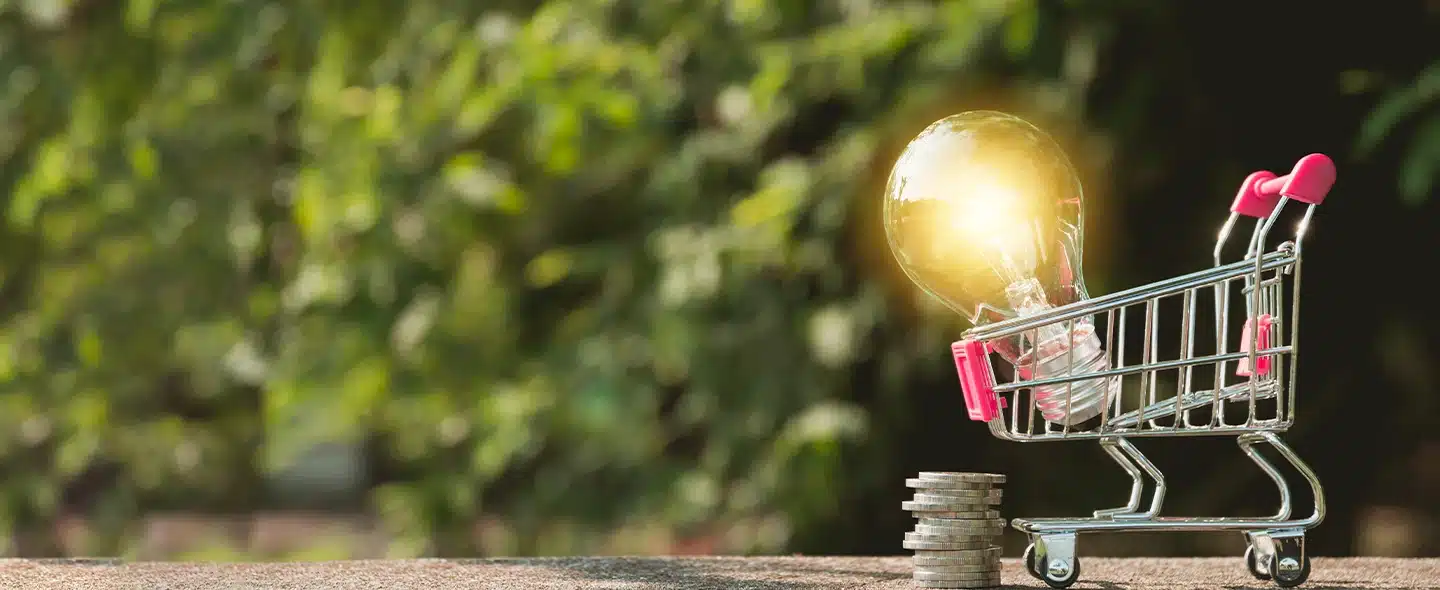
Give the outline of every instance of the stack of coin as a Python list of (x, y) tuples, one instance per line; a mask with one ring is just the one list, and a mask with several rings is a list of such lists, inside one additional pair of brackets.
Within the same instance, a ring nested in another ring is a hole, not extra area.
[(921, 472), (918, 478), (907, 479), (906, 486), (917, 490), (912, 500), (903, 503), (903, 509), (911, 512), (919, 521), (914, 531), (906, 534), (903, 547), (914, 551), (914, 578), (920, 587), (955, 589), (984, 588), (1000, 586), (1000, 539), (1005, 523), (998, 510), (1005, 476), (996, 474), (939, 472)]

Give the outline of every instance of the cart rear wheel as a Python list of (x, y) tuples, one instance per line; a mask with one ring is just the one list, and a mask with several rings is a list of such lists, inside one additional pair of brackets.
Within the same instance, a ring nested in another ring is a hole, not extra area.
[(1303, 584), (1308, 578), (1311, 569), (1310, 558), (1306, 556), (1298, 560), (1293, 557), (1282, 557), (1277, 555), (1270, 561), (1269, 572), (1275, 583), (1282, 588), (1292, 588)]
[(1043, 581), (1044, 577), (1037, 567), (1035, 556), (1035, 548), (1034, 544), (1030, 544), (1026, 548), (1023, 555), (1023, 559), (1026, 571), (1033, 577)]
[(1257, 579), (1267, 581), (1271, 579), (1271, 575), (1266, 571), (1260, 568), (1257, 559), (1256, 553), (1253, 546), (1247, 545), (1244, 557), (1247, 568), (1252, 575)]

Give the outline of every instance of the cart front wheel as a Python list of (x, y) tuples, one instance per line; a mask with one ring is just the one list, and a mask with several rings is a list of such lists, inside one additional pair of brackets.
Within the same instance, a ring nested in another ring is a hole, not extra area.
[(1267, 581), (1273, 577), (1270, 574), (1259, 566), (1254, 546), (1247, 545), (1244, 557), (1247, 568), (1252, 575), (1258, 580)]
[(1046, 563), (1042, 566), (1044, 570), (1041, 574), (1041, 580), (1054, 589), (1064, 589), (1074, 584), (1078, 579), (1081, 571), (1079, 558), (1075, 557), (1072, 561), (1072, 567), (1068, 568), (1068, 572), (1063, 566), (1055, 567), (1057, 564)]
[(1309, 557), (1305, 556), (1299, 559), (1277, 555), (1272, 558), (1269, 567), (1269, 573), (1277, 585), (1283, 588), (1291, 588), (1296, 587), (1304, 583), (1310, 574), (1311, 566)]

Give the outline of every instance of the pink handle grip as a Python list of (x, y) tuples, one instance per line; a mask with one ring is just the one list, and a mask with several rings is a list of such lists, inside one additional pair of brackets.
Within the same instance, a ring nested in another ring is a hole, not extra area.
[(1267, 171), (1258, 171), (1248, 176), (1243, 183), (1231, 207), (1232, 212), (1258, 219), (1262, 219), (1271, 215), (1279, 201), (1278, 195), (1263, 195), (1259, 190), (1259, 185), (1276, 178), (1274, 173)]
[(1298, 161), (1290, 174), (1256, 183), (1256, 192), (1263, 197), (1282, 196), (1314, 205), (1320, 205), (1335, 182), (1336, 172), (1332, 160), (1323, 154), (1316, 153), (1305, 156)]

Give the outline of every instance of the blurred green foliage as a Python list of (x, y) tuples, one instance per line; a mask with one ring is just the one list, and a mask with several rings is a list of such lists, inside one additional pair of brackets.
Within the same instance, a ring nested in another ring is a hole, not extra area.
[(1440, 65), (1440, 61), (1434, 61), (1412, 81), (1386, 94), (1381, 102), (1363, 123), (1358, 145), (1361, 155), (1369, 155), (1383, 142), (1394, 134), (1402, 124), (1410, 123), (1414, 125), (1413, 137), (1409, 138), (1399, 169), (1397, 188), (1408, 203), (1420, 203), (1433, 193), (1435, 178), (1440, 175), (1440, 107)]
[[(813, 504), (833, 482), (837, 442), (866, 433), (866, 415), (840, 398), (857, 340), (886, 313), (881, 292), (858, 284), (836, 258), (853, 193), (898, 105), (967, 68), (966, 54), (1006, 12), (1034, 10), (1008, 1), (886, 7), (864, 3), (565, 1), (544, 2), (52, 2), (11, 4), (3, 25), (6, 213), (3, 264), (6, 315), (0, 343), (6, 483), (0, 521), (7, 528), (38, 526), (59, 513), (67, 483), (105, 466), (122, 475), (106, 482), (91, 509), (116, 528), (96, 551), (124, 551), (125, 526), (151, 507), (233, 510), (262, 505), (261, 484), (318, 443), (363, 442), (394, 477), (370, 491), (365, 505), (416, 551), (468, 551), (468, 529), (482, 511), (513, 516), (526, 552), (548, 521), (573, 519), (601, 530), (630, 519), (696, 524), (743, 516), (829, 517), (834, 508)], [(798, 152), (781, 137), (827, 101), (845, 101), (850, 111)], [(1004, 30), (1007, 45), (1024, 49), (1034, 24), (1024, 18)], [(741, 541), (774, 550), (787, 540), (782, 533)]]
[[(98, 524), (88, 553), (132, 553), (140, 515), (153, 510), (240, 512), (287, 503), (270, 483), (317, 447), (360, 448), (363, 495), (352, 501), (393, 537), (393, 555), (602, 551), (603, 531), (655, 522), (700, 533), (721, 522), (734, 531), (716, 550), (779, 551), (793, 532), (845, 514), (830, 491), (879, 463), (903, 416), (883, 414), (956, 332), (935, 320), (875, 335), (907, 306), (847, 253), (876, 173), (910, 133), (944, 111), (954, 93), (1000, 72), (1026, 81), (1013, 104), (1061, 119), (1078, 117), (1075, 97), (1094, 77), (1092, 37), (1041, 32), (1063, 13), (1072, 25), (1104, 16), (1087, 3), (696, 0), (407, 1), (377, 0), (282, 2), (36, 0), (0, 3), (0, 152), (5, 220), (0, 245), (0, 531), (40, 530), (62, 513), (82, 512)], [(1434, 67), (1377, 114), (1364, 139), (1377, 144), (1401, 117), (1436, 96)], [(1440, 136), (1432, 115), (1402, 179), (1408, 195), (1427, 192)], [(505, 515), (505, 541), (486, 547), (471, 530), (486, 515)], [(853, 372), (861, 358), (878, 358), (882, 377), (860, 384)], [(863, 437), (872, 453), (847, 453)]]

